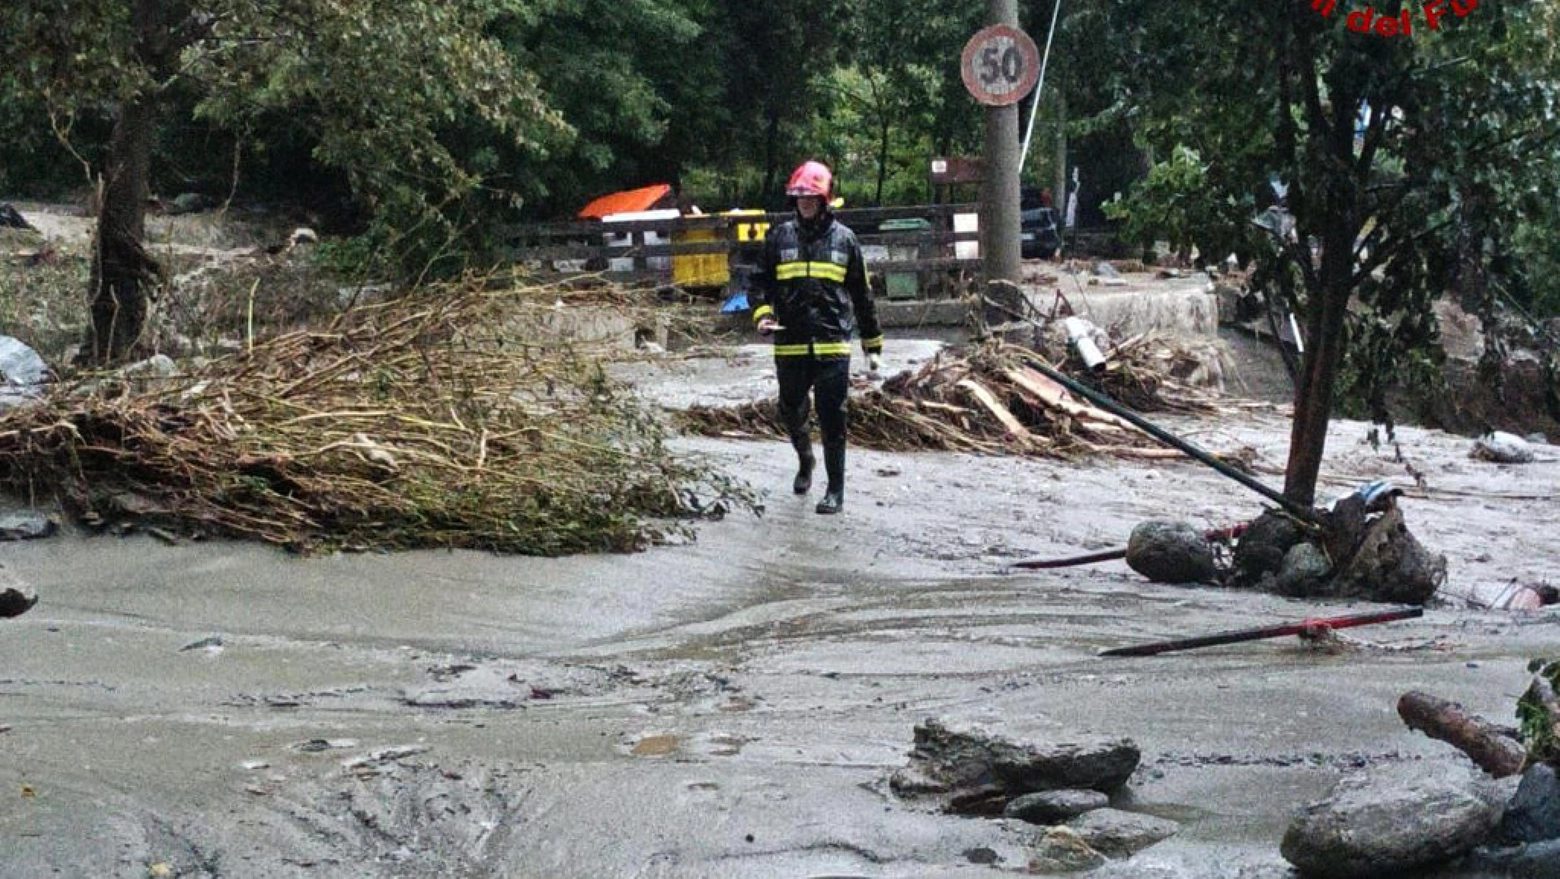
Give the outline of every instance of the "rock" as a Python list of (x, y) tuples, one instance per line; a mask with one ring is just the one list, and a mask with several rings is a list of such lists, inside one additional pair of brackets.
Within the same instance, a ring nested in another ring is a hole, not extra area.
[(32, 588), (6, 569), (0, 567), (0, 618), (16, 617), (31, 609), (38, 602), (38, 596)]
[(1056, 824), (1108, 806), (1109, 798), (1103, 793), (1093, 790), (1056, 790), (1023, 795), (1009, 802), (1004, 811), (1004, 816), (1036, 824)]
[(1093, 849), (1111, 857), (1128, 857), (1176, 834), (1181, 827), (1176, 822), (1149, 815), (1107, 808), (1092, 811), (1068, 821), (1066, 826), (1072, 829)]
[(1126, 739), (1036, 745), (1016, 743), (998, 738), (986, 729), (974, 727), (953, 729), (932, 718), (915, 728), (909, 771), (897, 773), (891, 783), (900, 795), (929, 790), (946, 795), (945, 810), (962, 814), (1000, 815), (1009, 801), (1025, 794), (1049, 790), (1086, 789), (1108, 792), (1121, 788), (1138, 765), (1141, 756), (1137, 745)]
[(1554, 766), (1544, 763), (1536, 763), (1523, 774), (1514, 798), (1507, 808), (1499, 830), (1499, 838), (1508, 844), (1529, 843), (1560, 839), (1560, 786)]
[(1460, 857), (1484, 841), (1500, 820), (1503, 805), (1495, 787), (1474, 777), (1471, 767), (1449, 773), (1430, 767), (1411, 767), (1395, 772), (1379, 771), (1344, 778), (1326, 800), (1306, 806), (1288, 827), (1282, 842), (1281, 855), (1303, 873), (1337, 879), (1398, 876)]
[(1288, 552), (1296, 545), (1306, 540), (1306, 533), (1294, 519), (1278, 511), (1267, 511), (1254, 520), (1240, 537), (1233, 554), (1237, 581), (1239, 585), (1250, 587), (1258, 585), (1266, 575), (1276, 575), (1281, 571)]
[(1105, 856), (1088, 845), (1076, 831), (1066, 826), (1050, 827), (1037, 842), (1028, 866), (1030, 873), (1053, 873), (1089, 870), (1104, 865), (1107, 861)]
[(0, 541), (11, 541), (48, 538), (54, 535), (58, 529), (58, 523), (54, 518), (37, 513), (27, 512), (0, 516)]
[(1130, 535), (1125, 560), (1133, 570), (1154, 582), (1175, 583), (1216, 582), (1219, 578), (1212, 547), (1201, 530), (1186, 522), (1151, 520), (1139, 524)]
[(1294, 596), (1314, 595), (1322, 587), (1332, 570), (1331, 563), (1323, 550), (1308, 541), (1294, 544), (1285, 555), (1279, 571), (1273, 583), (1273, 591), (1283, 595)]
[(1520, 437), (1509, 433), (1495, 431), (1477, 440), (1470, 454), (1471, 458), (1505, 464), (1520, 464), (1531, 463), (1534, 459), (1534, 453), (1529, 443)]

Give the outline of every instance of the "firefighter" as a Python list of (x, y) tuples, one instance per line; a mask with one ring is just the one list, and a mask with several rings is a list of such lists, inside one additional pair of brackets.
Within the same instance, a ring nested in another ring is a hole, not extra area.
[(787, 186), (787, 194), (794, 202), (795, 218), (770, 228), (753, 282), (755, 324), (759, 334), (772, 338), (779, 389), (779, 408), (799, 461), (792, 491), (805, 495), (811, 488), (815, 462), (808, 430), (809, 391), (815, 402), (822, 438), (828, 486), (815, 511), (820, 514), (838, 514), (843, 506), (848, 391), (852, 333), (859, 331), (871, 374), (879, 370), (883, 342), (869, 288), (861, 249), (853, 232), (834, 217), (830, 208), (832, 173), (824, 164), (809, 160), (795, 170)]

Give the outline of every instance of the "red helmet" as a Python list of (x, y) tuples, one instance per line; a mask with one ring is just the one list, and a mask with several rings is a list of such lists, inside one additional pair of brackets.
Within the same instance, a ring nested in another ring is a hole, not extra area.
[(798, 167), (793, 173), (787, 185), (786, 194), (790, 196), (816, 196), (826, 200), (830, 197), (832, 182), (832, 173), (826, 165), (816, 161), (807, 161)]

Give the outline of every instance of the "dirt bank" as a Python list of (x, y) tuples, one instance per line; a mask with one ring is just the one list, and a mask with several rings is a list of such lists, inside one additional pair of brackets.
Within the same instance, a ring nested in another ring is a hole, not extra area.
[[(1329, 654), (1285, 639), (1147, 659), (1101, 660), (1099, 648), (1355, 609), (1246, 593), (1147, 585), (1121, 564), (1018, 575), (1003, 570), (1013, 558), (1120, 546), (1139, 520), (1171, 514), (1213, 527), (1255, 515), (1260, 498), (1195, 464), (1077, 463), (852, 452), (846, 515), (821, 518), (788, 492), (790, 452), (782, 443), (698, 439), (684, 444), (774, 492), (762, 516), (703, 525), (698, 542), (635, 555), (548, 560), (437, 552), (301, 560), (255, 546), (76, 537), (0, 547), (0, 561), (41, 593), (36, 609), (0, 624), (0, 876), (503, 876), (540, 877), (995, 876), (1023, 868), (1033, 827), (929, 814), (886, 793), (886, 774), (904, 763), (914, 723), (928, 716), (1000, 722), (1038, 737), (1130, 735), (1145, 753), (1129, 805), (1184, 822), (1181, 835), (1146, 852), (1114, 876), (1281, 877), (1277, 845), (1291, 810), (1363, 764), (1457, 760), (1449, 748), (1403, 728), (1392, 708), (1403, 690), (1424, 688), (1508, 723), (1528, 657), (1552, 650), (1555, 616), (1467, 611), (1452, 600), (1415, 621), (1350, 631), (1374, 644)], [(1449, 595), (1492, 584), (1553, 578), (1560, 549), (1545, 539), (1560, 518), (1560, 466), (1499, 467), (1467, 459), (1467, 440), (1413, 428), (1400, 431), (1404, 461), (1364, 443), (1365, 425), (1340, 422), (1332, 432), (1325, 485), (1341, 493), (1365, 478), (1424, 479), (1403, 501), (1411, 528), (1450, 559)], [(765, 362), (741, 357), (639, 368), (637, 379), (666, 399), (729, 399), (764, 381)], [(1249, 446), (1267, 466), (1281, 466), (1288, 424), (1279, 412), (1256, 410), (1224, 421), (1171, 425), (1215, 450)], [(930, 349), (898, 344), (891, 368)]]

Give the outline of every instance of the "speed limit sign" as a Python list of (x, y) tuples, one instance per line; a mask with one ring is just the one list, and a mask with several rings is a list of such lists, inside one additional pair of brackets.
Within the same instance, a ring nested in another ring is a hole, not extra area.
[(1006, 25), (996, 25), (983, 29), (972, 37), (964, 48), (961, 61), (962, 78), (968, 90), (978, 102), (986, 105), (1001, 106), (1016, 103), (1033, 89), (1038, 79), (1040, 63), (1037, 46), (1022, 30)]

